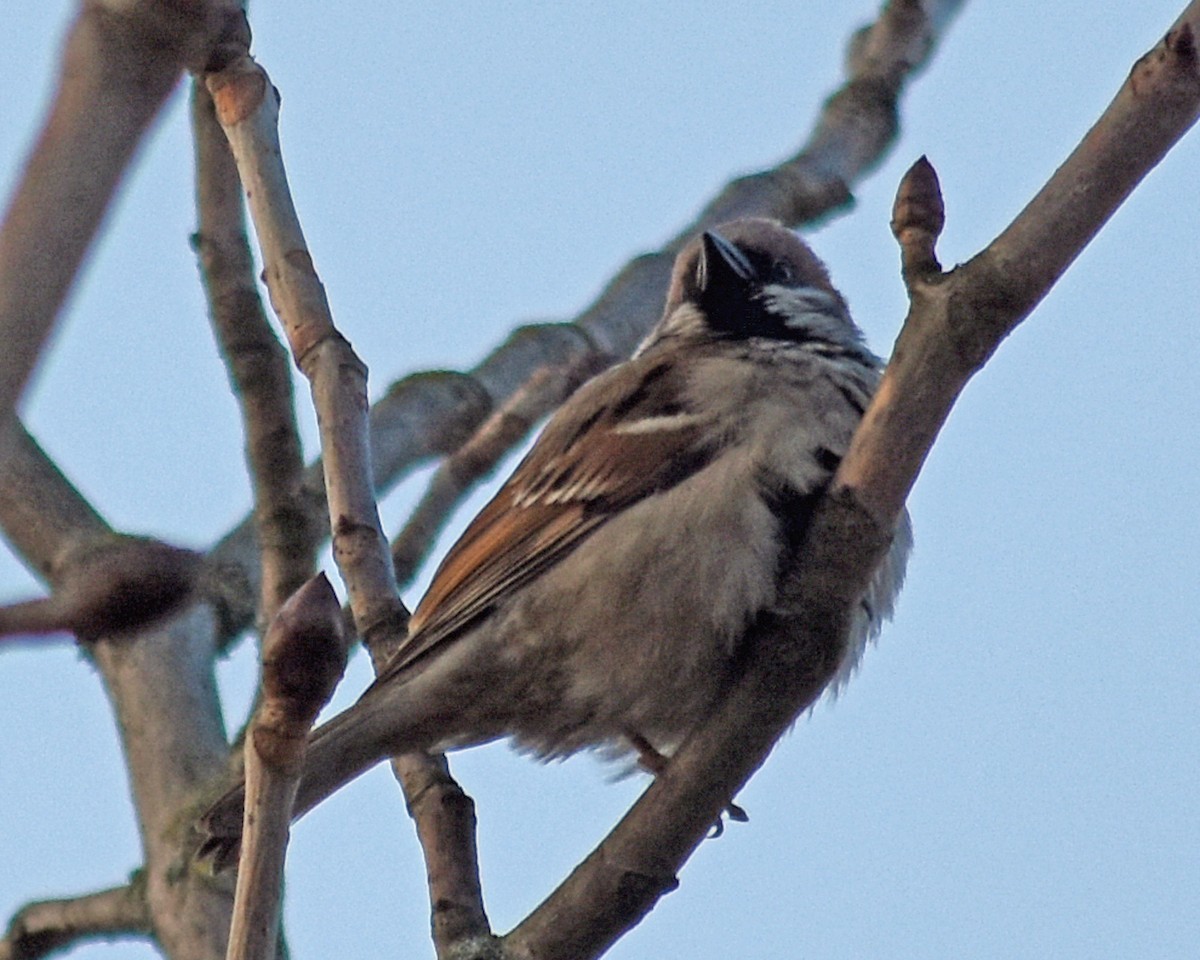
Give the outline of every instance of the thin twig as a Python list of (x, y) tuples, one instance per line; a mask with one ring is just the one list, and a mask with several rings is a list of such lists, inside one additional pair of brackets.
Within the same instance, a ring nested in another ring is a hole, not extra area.
[(378, 633), (398, 633), (405, 617), (398, 599), (372, 489), (367, 417), (366, 367), (335, 327), (323, 288), (313, 266), (288, 189), (277, 137), (278, 97), (265, 72), (246, 56), (206, 79), (222, 126), (231, 144), (261, 247), (266, 280), (273, 307), (282, 324), (295, 362), (309, 380), (321, 434), (324, 472), (335, 558), (347, 588), (360, 632), (368, 644)]
[(246, 234), (240, 180), (226, 138), (216, 118), (211, 96), (202, 81), (195, 81), (192, 94), (192, 125), (196, 162), (196, 190), (199, 227), (192, 241), (199, 259), (212, 326), (242, 416), (247, 461), (254, 488), (254, 525), (260, 552), (261, 581), (258, 619), (262, 628), (272, 620), (282, 603), (312, 575), (324, 527), (302, 504), (303, 460), (287, 354), (267, 320), (257, 289), (252, 258)]
[(426, 865), (428, 885), (431, 895), (431, 929), (439, 958), (469, 955), (463, 946), (468, 943), (489, 944), (495, 942), (484, 907), (478, 863), (475, 803), (452, 777), (445, 757), (440, 755), (409, 754), (392, 759), (393, 770), (403, 789), (409, 812), (415, 824)]

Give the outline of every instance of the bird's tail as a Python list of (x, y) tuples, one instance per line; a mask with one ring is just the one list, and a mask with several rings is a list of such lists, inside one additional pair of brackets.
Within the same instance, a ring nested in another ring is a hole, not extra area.
[[(346, 783), (385, 758), (378, 737), (371, 736), (368, 727), (376, 713), (364, 709), (360, 701), (314, 731), (308, 743), (304, 769), (292, 813), (292, 820), (298, 819)], [(199, 827), (202, 837), (198, 857), (211, 861), (216, 871), (236, 863), (240, 849), (245, 799), (245, 784), (243, 779), (213, 803), (201, 817)]]

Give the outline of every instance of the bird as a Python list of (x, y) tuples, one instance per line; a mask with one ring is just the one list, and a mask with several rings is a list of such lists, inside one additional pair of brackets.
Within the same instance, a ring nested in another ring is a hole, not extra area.
[[(523, 460), (447, 553), (411, 618), (406, 639), (355, 704), (313, 731), (292, 817), (299, 817), (363, 771), (391, 756), (418, 750), (440, 752), (505, 738), (542, 761), (590, 749), (658, 771), (691, 730), (710, 715), (736, 681), (756, 620), (774, 610), (783, 581), (795, 568), (808, 519), (846, 451), (881, 376), (883, 362), (869, 350), (823, 263), (797, 234), (775, 220), (745, 217), (703, 232), (682, 247), (674, 263), (662, 317), (629, 359), (585, 383), (552, 416)], [(842, 686), (894, 607), (912, 540), (906, 511), (859, 605), (829, 690)], [(235, 850), (241, 834), (244, 788), (238, 784), (200, 819), (206, 852)]]

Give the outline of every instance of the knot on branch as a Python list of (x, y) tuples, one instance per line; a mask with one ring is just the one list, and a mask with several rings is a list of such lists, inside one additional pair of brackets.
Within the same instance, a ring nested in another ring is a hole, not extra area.
[(206, 82), (216, 108), (218, 118), (223, 128), (233, 127), (249, 118), (259, 109), (269, 89), (278, 96), (271, 85), (265, 72), (247, 53), (227, 62), (220, 72), (208, 74)]
[(623, 911), (633, 912), (677, 889), (679, 885), (678, 877), (673, 873), (653, 874), (631, 869), (622, 869), (617, 879), (615, 890), (615, 906)]
[(52, 575), (54, 590), (51, 597), (19, 603), (0, 610), (0, 634), (19, 633), (36, 634), (66, 631), (74, 633), (81, 641), (93, 641), (99, 638), (125, 636), (154, 623), (178, 610), (195, 592), (203, 564), (199, 554), (147, 538), (114, 534), (107, 534), (77, 545), (56, 561)]
[(1189, 22), (1185, 21), (1169, 31), (1160, 43), (1136, 61), (1130, 72), (1129, 82), (1135, 96), (1156, 96), (1162, 83), (1180, 78), (1193, 83), (1200, 82), (1200, 52), (1198, 52), (1194, 30)]

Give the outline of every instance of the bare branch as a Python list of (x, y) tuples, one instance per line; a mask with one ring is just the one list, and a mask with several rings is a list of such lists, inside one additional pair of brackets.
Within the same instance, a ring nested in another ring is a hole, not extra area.
[(425, 859), (432, 912), (431, 922), (434, 944), (442, 960), (452, 956), (473, 956), (465, 944), (489, 945), (495, 942), (484, 907), (478, 864), (474, 802), (452, 777), (445, 757), (440, 755), (408, 754), (392, 760), (393, 769), (403, 788), (410, 815), (414, 821)]
[(851, 187), (880, 162), (899, 132), (898, 99), (905, 83), (925, 65), (940, 35), (961, 6), (961, 0), (924, 3), (920, 0), (887, 0), (876, 22), (856, 32), (848, 46), (846, 83), (827, 99), (809, 138), (799, 153), (772, 169), (734, 180), (706, 207), (699, 219), (672, 242), (675, 248), (702, 229), (743, 216), (769, 216), (793, 225), (816, 222), (851, 201)]
[(90, 940), (147, 939), (151, 932), (150, 918), (146, 903), (144, 885), (140, 880), (130, 884), (75, 898), (34, 902), (23, 907), (14, 915), (0, 944), (0, 960), (34, 960)]
[(406, 617), (399, 602), (374, 499), (367, 426), (366, 367), (334, 326), (322, 285), (316, 275), (288, 189), (277, 138), (277, 95), (264, 71), (246, 56), (207, 80), (217, 108), (218, 117), (232, 147), (262, 249), (265, 275), (273, 306), (282, 323), (294, 360), (309, 380), (321, 430), (324, 470), (335, 556), (347, 588), (360, 632), (368, 643), (378, 634), (396, 634)]
[(911, 308), (878, 394), (839, 472), (840, 483), (855, 491), (863, 506), (882, 522), (896, 516), (954, 400), (971, 375), (984, 364), (999, 344), (1032, 310), (1130, 192), (1195, 121), (1200, 107), (1200, 77), (1194, 40), (1200, 21), (1200, 4), (1193, 2), (1160, 44), (1140, 59), (1108, 108), (1060, 168), (1008, 228), (970, 262), (945, 274), (917, 276), (908, 280)]
[(301, 495), (304, 467), (286, 351), (271, 328), (259, 298), (244, 221), (241, 185), (227, 140), (216, 119), (212, 99), (202, 81), (193, 83), (192, 124), (196, 158), (196, 187), (199, 228), (192, 241), (199, 258), (213, 329), (241, 410), (246, 441), (246, 456), (254, 486), (254, 517), (262, 575), (259, 610), (261, 624), (269, 623), (282, 603), (312, 575), (324, 525), (302, 507)]
[[(932, 442), (962, 387), (1011, 329), (1022, 320), (1130, 190), (1192, 124), (1200, 110), (1200, 78), (1192, 39), (1200, 22), (1200, 2), (1192, 2), (1166, 39), (1136, 65), (1128, 82), (1077, 150), (1007, 231), (968, 265), (941, 277), (914, 276), (908, 281), (913, 303), (883, 381), (827, 494), (817, 509), (803, 543), (804, 568), (790, 586), (781, 615), (755, 635), (748, 671), (730, 698), (690, 738), (619, 825), (555, 892), (505, 940), (514, 957), (547, 959), (594, 957), (640, 919), (675, 882), (674, 877), (723, 805), (762, 763), (776, 738), (817, 697), (834, 670), (852, 610), (889, 543), (891, 529)], [(911, 194), (914, 181), (931, 173), (918, 166), (901, 190)], [(917, 192), (931, 200), (928, 181)]]
[[(408, 616), (399, 599), (392, 564), (379, 521), (374, 495), (368, 434), (366, 368), (335, 327), (322, 286), (315, 273), (291, 198), (277, 136), (278, 97), (265, 72), (246, 56), (207, 80), (219, 119), (232, 147), (260, 242), (272, 304), (283, 325), (295, 361), (310, 382), (321, 432), (325, 488), (329, 505), (334, 554), (348, 592), (356, 625), (379, 670), (403, 635)], [(484, 914), (478, 888), (472, 823), (463, 831), (461, 818), (426, 820), (419, 833), (428, 846), (428, 863), (445, 865), (447, 869), (430, 869), (433, 908), (447, 899), (460, 903), (475, 890), (477, 903), (464, 905), (450, 929), (454, 933)], [(402, 786), (423, 780), (422, 767), (439, 783), (449, 777), (443, 762), (414, 755), (395, 762)], [(424, 808), (415, 804), (409, 808), (418, 817)], [(449, 946), (439, 942), (439, 953)]]
[(65, 43), (57, 96), (0, 228), (0, 339), (6, 346), (0, 353), (0, 460), (7, 456), (13, 437), (12, 415), (42, 347), (136, 146), (188, 63), (203, 62), (223, 31), (244, 31), (243, 15), (234, 0), (214, 0), (186, 5), (156, 0), (120, 3), (112, 0), (107, 4), (83, 3)]

